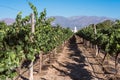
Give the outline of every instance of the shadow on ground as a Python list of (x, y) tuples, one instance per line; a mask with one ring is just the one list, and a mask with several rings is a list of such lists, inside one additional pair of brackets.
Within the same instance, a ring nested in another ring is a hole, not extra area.
[(70, 43), (68, 47), (70, 48), (68, 49), (74, 53), (72, 54), (70, 54), (69, 57), (71, 59), (76, 62), (74, 63), (67, 63), (69, 62), (65, 63), (67, 65), (63, 65), (63, 63), (56, 62), (61, 66), (66, 68), (70, 71), (65, 72), (67, 71), (61, 70), (58, 68), (57, 69), (54, 65), (53, 68), (54, 68), (60, 72), (61, 72), (61, 75), (59, 76), (68, 76), (73, 80), (91, 80), (92, 78), (92, 74), (88, 71), (86, 71), (88, 70), (83, 67), (87, 66), (85, 63), (85, 57), (80, 53), (82, 53), (78, 48), (76, 40), (76, 37), (74, 36), (70, 39), (69, 43)]

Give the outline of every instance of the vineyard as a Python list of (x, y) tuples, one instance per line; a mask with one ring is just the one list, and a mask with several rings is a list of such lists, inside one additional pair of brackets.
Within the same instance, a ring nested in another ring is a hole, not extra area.
[[(16, 21), (11, 25), (7, 25), (6, 23), (2, 22), (0, 22), (0, 72), (0, 80), (93, 80), (119, 80), (120, 78), (120, 60), (120, 41), (120, 23), (119, 19), (114, 22), (109, 20), (98, 24), (92, 24), (88, 26), (83, 28), (76, 33), (75, 34), (68, 28), (62, 28), (62, 27), (58, 25), (56, 26), (52, 26), (51, 23), (55, 19), (53, 18), (48, 18), (46, 17), (47, 13), (45, 8), (44, 11), (39, 14), (36, 7), (31, 3), (29, 1), (29, 5), (33, 12), (33, 13), (23, 18), (22, 16), (22, 12), (19, 12), (16, 17)], [(50, 65), (46, 68), (48, 69), (43, 70), (44, 67), (45, 69), (45, 65)], [(37, 75), (37, 79), (36, 77), (35, 75)], [(44, 75), (42, 74), (45, 73)]]
[(103, 59), (103, 62), (108, 54), (112, 56), (115, 56), (115, 68), (117, 68), (117, 63), (118, 57), (120, 50), (120, 42), (119, 44), (120, 36), (120, 27), (119, 29), (120, 23), (118, 19), (115, 23), (107, 21), (110, 23), (110, 24), (106, 26), (107, 25), (103, 26), (105, 25), (101, 25), (102, 23), (95, 25), (91, 25), (79, 31), (78, 32), (77, 34), (81, 37), (87, 41), (88, 41), (93, 45), (97, 45), (95, 46), (96, 50), (96, 56), (98, 55), (100, 50), (104, 51), (105, 55)]
[[(83, 42), (84, 45), (95, 50), (95, 55), (93, 56), (97, 57), (100, 56), (99, 53), (103, 53), (103, 56), (101, 60), (100, 59), (100, 63), (104, 70), (105, 71), (108, 73), (112, 73), (116, 75), (117, 75), (118, 72), (119, 74), (119, 66), (118, 68), (119, 61), (120, 55), (119, 57), (120, 49), (120, 41), (119, 43), (120, 37), (120, 21), (118, 20), (117, 20), (114, 22), (108, 20), (106, 21), (105, 21), (96, 25), (92, 24), (87, 27), (80, 30), (76, 33), (76, 34), (82, 38)], [(109, 63), (109, 62), (108, 58), (112, 59), (114, 62), (114, 68), (112, 63), (112, 67)], [(107, 64), (105, 61), (107, 57)], [(110, 66), (105, 66), (104, 64), (108, 65)]]
[[(29, 3), (29, 5), (33, 11), (33, 14), (30, 15), (25, 17), (26, 18), (22, 18), (22, 14), (21, 12), (19, 13), (18, 14), (16, 18), (16, 22), (13, 24), (9, 26), (7, 26), (4, 22), (0, 22), (0, 59), (0, 80), (12, 79), (19, 74), (20, 74), (20, 70), (24, 61), (29, 61), (31, 62), (29, 67), (30, 69), (30, 80), (33, 80), (33, 63), (36, 58), (36, 55), (41, 55), (40, 58), (42, 55), (40, 54), (45, 54), (49, 53), (58, 46), (62, 45), (67, 40), (73, 35), (72, 31), (68, 28), (69, 29), (65, 29), (59, 26), (60, 25), (53, 27), (51, 25), (51, 21), (55, 20), (52, 18), (47, 19), (46, 16), (46, 10), (45, 10), (38, 15), (38, 13), (36, 7), (31, 3)], [(19, 69), (19, 73), (17, 75), (16, 70), (18, 71)], [(40, 64), (41, 66), (41, 63)], [(41, 69), (40, 70), (41, 72)]]

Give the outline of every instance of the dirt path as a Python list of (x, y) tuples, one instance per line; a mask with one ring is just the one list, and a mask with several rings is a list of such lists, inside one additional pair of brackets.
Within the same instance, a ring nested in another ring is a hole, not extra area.
[[(38, 65), (38, 61), (36, 64), (35, 62), (34, 69), (35, 73), (34, 74), (34, 80), (120, 80), (120, 64), (118, 64), (118, 76), (117, 74), (118, 79), (115, 79), (115, 75), (107, 73), (106, 73), (104, 69), (103, 71), (103, 67), (100, 63), (102, 58), (103, 58), (103, 54), (101, 53), (99, 53), (99, 56), (102, 56), (101, 60), (100, 57), (95, 57), (95, 50), (94, 50), (83, 45), (81, 39), (77, 36), (73, 36), (75, 37), (71, 38), (67, 45), (64, 47), (63, 51), (56, 56), (52, 59), (49, 60), (51, 60), (50, 64), (44, 64), (48, 66), (46, 67), (44, 66), (41, 74), (38, 74), (37, 71), (39, 67)], [(24, 75), (23, 73), (19, 80), (28, 80), (29, 74), (28, 76), (29, 72), (30, 71), (26, 71)], [(104, 64), (107, 65), (109, 68), (112, 63), (112, 66), (114, 66), (114, 60), (110, 59), (106, 61), (108, 62)], [(108, 64), (109, 63), (111, 64)], [(113, 79), (110, 79), (111, 78)]]
[[(105, 79), (105, 75), (103, 75), (103, 73), (96, 60), (90, 55), (89, 54), (84, 47), (85, 46), (80, 45), (80, 39), (75, 39), (78, 37), (75, 37), (70, 40), (70, 45), (64, 47), (63, 53), (59, 53), (59, 54), (56, 61), (53, 63), (51, 67), (49, 67), (45, 74), (38, 77), (41, 77), (41, 79), (39, 78), (40, 80), (101, 80)], [(36, 79), (37, 80), (38, 80), (38, 78)]]
[[(83, 46), (81, 39), (77, 36), (73, 36), (75, 37), (71, 38), (68, 44), (68, 45), (65, 46), (62, 52), (57, 55), (50, 65), (50, 66), (47, 67), (47, 69), (43, 70), (41, 74), (39, 74), (35, 73), (34, 76), (34, 80), (115, 80), (115, 79), (110, 79), (108, 78), (112, 75), (110, 74), (106, 74), (104, 70), (103, 72), (103, 66), (101, 66), (99, 62), (100, 62), (100, 58), (98, 56), (98, 58), (94, 56), (95, 54), (94, 50), (87, 48), (84, 47), (86, 46)], [(29, 73), (27, 70), (27, 78), (26, 76), (19, 80), (28, 80), (28, 75), (29, 77), (28, 73)], [(114, 63), (113, 61), (109, 60), (109, 63)], [(102, 53), (98, 53), (102, 56), (103, 58), (103, 54)], [(120, 69), (120, 65), (119, 63), (119, 68), (117, 69)], [(119, 72), (117, 73), (120, 73), (120, 70), (118, 70)], [(118, 79), (116, 79), (116, 80), (120, 80), (120, 78)], [(35, 68), (36, 70), (38, 69), (36, 68)], [(113, 73), (112, 76), (114, 76)], [(45, 68), (44, 66), (43, 68)]]

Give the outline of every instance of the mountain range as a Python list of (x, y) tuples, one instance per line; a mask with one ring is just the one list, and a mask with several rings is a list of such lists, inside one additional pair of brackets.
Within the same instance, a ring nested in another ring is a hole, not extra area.
[[(79, 30), (82, 26), (83, 27), (87, 26), (91, 24), (96, 24), (102, 22), (106, 20), (112, 20), (113, 21), (117, 19), (113, 18), (105, 17), (91, 16), (74, 16), (70, 17), (56, 16), (51, 16), (49, 17), (53, 17), (56, 19), (52, 22), (52, 26), (53, 24), (54, 26), (58, 24), (62, 26), (63, 27), (68, 27), (72, 29), (76, 26)], [(16, 21), (14, 20), (16, 19), (6, 18), (5, 19), (1, 19), (0, 21), (5, 21), (8, 25)]]
[(104, 17), (90, 16), (76, 16), (70, 17), (56, 16), (52, 16), (55, 17), (55, 22), (54, 20), (52, 24), (54, 25), (59, 24), (64, 27), (70, 27), (72, 29), (76, 26), (79, 30), (82, 26), (83, 27), (87, 26), (91, 24), (96, 24), (102, 22), (106, 20), (110, 20), (114, 21), (117, 19), (114, 18)]
[(0, 19), (0, 21), (3, 21), (9, 25), (15, 22), (15, 19), (9, 18), (3, 18), (5, 19)]

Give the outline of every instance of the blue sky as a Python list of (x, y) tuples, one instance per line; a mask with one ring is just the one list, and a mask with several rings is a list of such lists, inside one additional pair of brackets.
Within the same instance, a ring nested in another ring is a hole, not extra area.
[(120, 18), (120, 0), (1, 0), (0, 5), (0, 18), (15, 18), (18, 12), (22, 10), (23, 16), (28, 15), (32, 12), (27, 2), (28, 1), (32, 2), (38, 9), (39, 12), (43, 11), (44, 8), (46, 8), (47, 12), (47, 16), (63, 16), (67, 17), (74, 16), (103, 16), (115, 18)]

